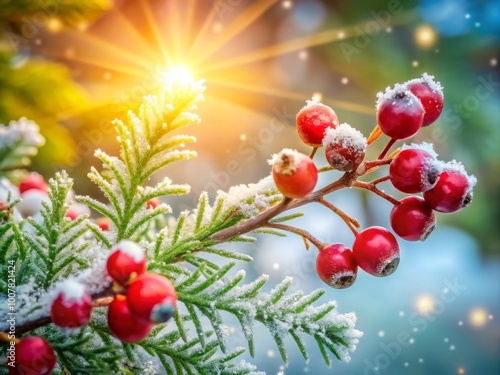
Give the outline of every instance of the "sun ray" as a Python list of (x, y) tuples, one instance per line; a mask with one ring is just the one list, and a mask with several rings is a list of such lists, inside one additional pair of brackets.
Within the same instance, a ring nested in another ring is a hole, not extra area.
[(84, 49), (91, 51), (93, 55), (98, 55), (98, 52), (94, 48), (98, 48), (105, 52), (121, 58), (132, 64), (137, 65), (143, 68), (147, 68), (151, 65), (145, 60), (136, 54), (131, 53), (121, 48), (114, 44), (102, 39), (98, 38), (91, 34), (87, 33), (82, 33), (76, 30), (68, 29), (64, 34), (68, 36), (77, 40), (81, 43), (84, 43), (90, 45)]
[(148, 52), (148, 55), (152, 57), (158, 54), (152, 47), (145, 37), (140, 32), (132, 23), (127, 16), (122, 13), (120, 9), (116, 9), (115, 14), (120, 21), (122, 25), (127, 28), (130, 33), (134, 35), (137, 40), (141, 42), (141, 43)]
[(122, 73), (127, 75), (136, 76), (143, 76), (145, 73), (145, 69), (141, 69), (132, 67), (128, 65), (120, 65), (116, 63), (107, 62), (103, 60), (101, 56), (94, 54), (90, 56), (78, 55), (75, 54), (69, 55), (63, 50), (58, 49), (54, 50), (46, 49), (45, 53), (53, 57), (64, 59), (68, 61), (72, 61), (102, 68), (108, 70)]
[(198, 49), (201, 42), (203, 38), (206, 34), (214, 19), (217, 14), (218, 9), (217, 7), (217, 3), (214, 3), (202, 26), (196, 35), (193, 43), (189, 49), (187, 56), (187, 61), (191, 61), (194, 57), (197, 52), (198, 54)]
[[(238, 83), (233, 81), (219, 80), (210, 80), (210, 84), (213, 84), (238, 89), (245, 91), (255, 92), (266, 95), (287, 99), (302, 101), (304, 101), (311, 96), (307, 94), (301, 93), (278, 89), (248, 84), (246, 83)], [(330, 98), (325, 98), (323, 101), (328, 103), (336, 107), (354, 112), (374, 116), (374, 111), (373, 107)]]
[(178, 63), (181, 53), (181, 43), (182, 39), (179, 35), (179, 30), (181, 30), (181, 22), (180, 18), (181, 8), (178, 3), (178, 0), (172, 0), (167, 2), (168, 20), (168, 33), (169, 41), (172, 46), (171, 50), (174, 63)]
[(244, 30), (263, 14), (267, 10), (279, 0), (261, 0), (253, 3), (231, 22), (229, 26), (216, 38), (213, 43), (209, 43), (206, 48), (201, 51), (196, 57), (194, 64), (195, 66), (203, 62), (211, 56), (223, 46)]
[[(205, 74), (212, 71), (247, 64), (292, 52), (312, 47), (340, 41), (358, 36), (365, 33), (363, 28), (366, 24), (366, 22), (345, 28), (338, 28), (321, 32), (311, 35), (287, 41), (267, 47), (221, 62), (207, 65), (206, 67), (198, 70), (199, 74)], [(412, 10), (405, 13), (394, 19), (392, 25), (394, 25), (408, 21), (408, 18), (413, 18), (415, 14)]]
[(160, 50), (166, 65), (169, 65), (173, 63), (172, 57), (166, 47), (165, 42), (161, 35), (160, 31), (157, 25), (152, 12), (147, 1), (148, 0), (138, 0), (139, 3), (148, 22), (150, 28), (156, 40), (157, 45)]
[(187, 0), (187, 6), (186, 15), (184, 23), (184, 29), (182, 35), (182, 43), (183, 49), (182, 54), (182, 58), (186, 58), (189, 51), (189, 47), (191, 42), (191, 30), (193, 23), (195, 11), (196, 0)]

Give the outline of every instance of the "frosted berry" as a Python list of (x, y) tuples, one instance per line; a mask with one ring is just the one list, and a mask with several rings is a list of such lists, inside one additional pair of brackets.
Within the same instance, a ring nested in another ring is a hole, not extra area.
[(124, 286), (128, 284), (133, 279), (139, 275), (146, 273), (146, 255), (143, 249), (133, 241), (127, 240), (122, 240), (111, 248), (107, 261), (106, 266), (107, 271), (113, 280)]
[(285, 149), (273, 157), (272, 166), (272, 172), (274, 181), (279, 191), (288, 198), (303, 198), (312, 192), (316, 185), (318, 178), (318, 174), (317, 169), (313, 161), (306, 155), (290, 149)]
[(339, 120), (334, 110), (328, 106), (325, 105), (316, 100), (309, 100), (305, 106), (298, 113), (296, 119), (296, 128), (300, 137), (305, 144), (315, 147), (320, 147), (325, 133), (326, 129), (331, 128), (336, 128), (339, 124)]
[(400, 261), (399, 246), (396, 239), (393, 234), (383, 227), (374, 226), (366, 229), (359, 233), (354, 242), (353, 247), (353, 252), (354, 258), (359, 267), (365, 271), (375, 276), (387, 276), (393, 273), (396, 269)]
[(406, 240), (411, 241), (425, 240), (435, 228), (436, 218), (434, 211), (428, 206), (423, 198), (416, 196), (409, 196), (402, 199), (399, 204), (395, 205), (391, 211), (390, 216), (391, 227), (397, 235)]
[(404, 149), (393, 159), (390, 165), (389, 174), (390, 180), (395, 188), (405, 193), (416, 193), (426, 191), (430, 189), (436, 184), (439, 174), (435, 157), (426, 151), (419, 149)]
[(54, 351), (50, 345), (42, 338), (35, 336), (30, 336), (20, 340), (15, 346), (15, 367), (8, 366), (10, 375), (48, 375), (52, 373), (52, 371), (56, 364), (56, 356)]
[(335, 128), (330, 128), (326, 130), (323, 140), (323, 144), (325, 148), (325, 155), (328, 162), (331, 166), (340, 171), (350, 171), (356, 169), (363, 160), (365, 155), (366, 147), (366, 140), (360, 132), (349, 125), (344, 123)]
[(173, 317), (176, 305), (176, 296), (174, 287), (168, 279), (160, 275), (147, 273), (139, 276), (129, 285), (126, 293), (128, 306), (132, 314), (137, 318), (144, 322), (157, 323), (162, 323), (167, 321)]
[(329, 245), (321, 250), (316, 260), (316, 270), (322, 281), (334, 288), (339, 289), (347, 288), (353, 284), (357, 276), (357, 265), (355, 261), (351, 250), (343, 244), (338, 243)]
[(153, 209), (160, 205), (162, 203), (160, 199), (156, 197), (157, 198), (153, 198), (147, 201), (146, 206), (147, 209)]
[(425, 113), (422, 126), (428, 126), (437, 120), (441, 113), (444, 105), (444, 99), (441, 85), (437, 82), (434, 81), (434, 77), (427, 74), (423, 74), (422, 78), (412, 80), (407, 83), (408, 89), (419, 99), (423, 106)]
[(396, 89), (387, 91), (385, 95), (379, 95), (379, 101), (377, 115), (377, 119), (380, 129), (383, 133), (391, 138), (400, 140), (409, 138), (415, 135), (422, 125), (425, 111), (418, 98), (409, 91), (397, 87)]
[(108, 308), (108, 313), (107, 317), (108, 325), (112, 334), (121, 341), (129, 343), (134, 343), (142, 340), (148, 336), (153, 326), (152, 324), (143, 322), (139, 320), (134, 316), (131, 313), (128, 306), (126, 296), (118, 294), (111, 303)]
[(43, 201), (50, 206), (51, 202), (48, 196), (45, 192), (38, 190), (32, 189), (22, 194), (21, 197), (22, 201), (17, 204), (16, 207), (19, 211), (23, 217), (31, 217), (37, 215), (43, 207)]
[(96, 218), (96, 223), (99, 228), (103, 231), (107, 231), (109, 230), (111, 226), (111, 222), (109, 218), (107, 217), (102, 217), (97, 219)]
[(92, 297), (85, 291), (85, 287), (81, 284), (72, 280), (68, 280), (62, 285), (61, 290), (56, 298), (52, 303), (50, 315), (53, 323), (61, 327), (74, 328), (83, 326), (90, 320), (92, 309)]
[(78, 203), (76, 202), (71, 205), (68, 209), (65, 215), (65, 217), (69, 218), (72, 220), (74, 220), (80, 216), (85, 215), (90, 215), (90, 210), (88, 206), (84, 204)]
[(434, 210), (445, 213), (451, 213), (459, 210), (469, 205), (472, 199), (473, 195), (472, 189), (475, 183), (475, 178), (468, 177), (466, 173), (459, 170), (455, 170), (444, 170), (439, 176), (437, 183), (434, 188), (424, 193), (424, 198), (427, 204)]
[(48, 191), (48, 185), (45, 181), (42, 175), (32, 172), (22, 179), (19, 185), (19, 189), (20, 195), (27, 191), (32, 190), (37, 190), (41, 191), (45, 193)]

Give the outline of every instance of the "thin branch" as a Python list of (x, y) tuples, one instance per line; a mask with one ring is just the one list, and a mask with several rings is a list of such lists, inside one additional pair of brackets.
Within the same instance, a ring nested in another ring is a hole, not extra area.
[(323, 249), (326, 245), (326, 244), (320, 241), (310, 233), (308, 231), (288, 225), (275, 223), (266, 223), (265, 227), (277, 229), (287, 231), (301, 236), (306, 240), (307, 240), (316, 246), (319, 250)]
[(324, 199), (322, 199), (317, 202), (323, 205), (328, 208), (340, 217), (346, 224), (352, 232), (354, 234), (355, 238), (358, 234), (357, 228), (361, 227), (360, 223), (355, 219), (348, 215), (344, 212), (336, 207), (336, 206), (329, 202)]
[(309, 156), (312, 160), (313, 159), (318, 149), (318, 147), (313, 147), (313, 148)]
[(379, 189), (374, 185), (373, 184), (359, 181), (355, 181), (352, 186), (368, 190), (378, 195), (393, 204), (396, 205), (400, 203), (398, 200), (389, 195), (385, 193)]
[(375, 186), (380, 183), (384, 182), (388, 180), (390, 180), (390, 176), (388, 175), (378, 178), (373, 180), (368, 183)]
[(394, 144), (397, 140), (393, 138), (391, 138), (384, 149), (383, 150), (380, 154), (377, 159), (379, 159), (379, 160), (384, 158), (390, 149)]

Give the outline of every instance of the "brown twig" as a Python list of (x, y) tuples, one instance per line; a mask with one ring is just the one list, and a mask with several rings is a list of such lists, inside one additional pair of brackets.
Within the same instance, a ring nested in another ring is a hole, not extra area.
[(368, 183), (372, 185), (376, 185), (378, 184), (386, 181), (390, 179), (390, 177), (388, 174), (387, 176), (383, 176), (379, 178), (373, 180)]
[(313, 147), (313, 148), (309, 156), (312, 160), (313, 159), (318, 149), (318, 147)]
[(383, 150), (380, 154), (377, 159), (379, 159), (379, 160), (384, 158), (390, 149), (394, 144), (397, 140), (393, 138), (391, 138), (384, 149)]
[(378, 195), (393, 204), (396, 205), (400, 203), (398, 200), (389, 195), (385, 193), (379, 189), (374, 185), (373, 184), (359, 181), (355, 181), (352, 186), (368, 190)]
[(328, 208), (340, 217), (346, 224), (352, 232), (354, 234), (355, 238), (358, 234), (357, 228), (361, 227), (360, 223), (355, 219), (348, 215), (344, 212), (336, 207), (336, 206), (329, 202), (324, 199), (322, 199), (317, 202)]
[(306, 240), (310, 242), (314, 245), (320, 250), (326, 246), (326, 244), (320, 241), (310, 233), (308, 231), (288, 225), (276, 223), (266, 223), (265, 227), (277, 229), (287, 231), (301, 236)]

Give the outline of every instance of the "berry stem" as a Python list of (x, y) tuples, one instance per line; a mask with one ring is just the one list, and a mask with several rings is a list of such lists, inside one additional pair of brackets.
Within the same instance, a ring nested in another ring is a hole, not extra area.
[(355, 219), (348, 215), (344, 212), (336, 207), (336, 206), (329, 202), (324, 199), (321, 199), (317, 202), (328, 208), (340, 217), (346, 224), (353, 233), (355, 237), (358, 235), (358, 231), (355, 229), (361, 227), (360, 223)]
[(378, 195), (388, 201), (394, 205), (396, 205), (400, 203), (398, 200), (380, 190), (376, 186), (371, 183), (364, 182), (360, 181), (354, 181), (352, 185), (352, 186), (368, 190)]
[(373, 185), (375, 185), (374, 186), (379, 184), (380, 183), (384, 182), (390, 179), (390, 177), (388, 174), (387, 176), (383, 176), (379, 178), (375, 179), (368, 183)]
[(377, 139), (383, 134), (380, 128), (377, 123), (377, 125), (374, 128), (369, 136), (367, 141), (367, 145), (369, 145), (375, 141)]
[(266, 226), (265, 227), (286, 231), (299, 235), (313, 244), (320, 250), (324, 248), (326, 244), (320, 241), (310, 233), (308, 231), (288, 225), (275, 223), (268, 223), (264, 225)]
[(309, 156), (312, 160), (313, 159), (318, 149), (318, 147), (313, 147), (313, 148)]
[(391, 138), (387, 144), (386, 146), (378, 157), (379, 160), (384, 158), (390, 149), (394, 144), (397, 140), (398, 139), (392, 138)]
[(5, 343), (10, 344), (10, 342), (13, 342), (17, 344), (20, 340), (16, 338), (11, 338), (8, 336), (10, 335), (5, 332), (0, 332), (0, 342), (1, 342)]

